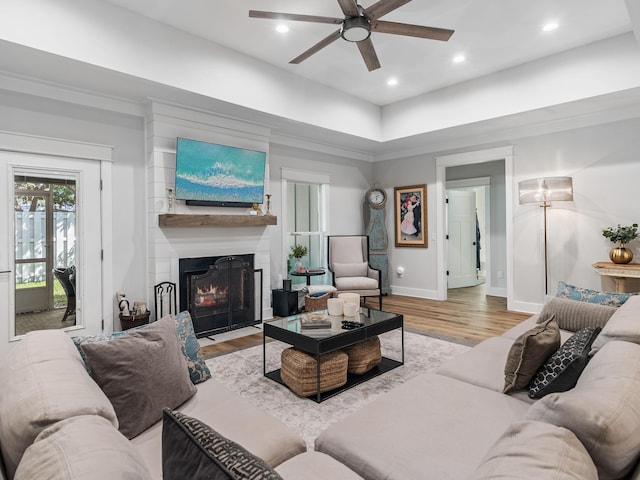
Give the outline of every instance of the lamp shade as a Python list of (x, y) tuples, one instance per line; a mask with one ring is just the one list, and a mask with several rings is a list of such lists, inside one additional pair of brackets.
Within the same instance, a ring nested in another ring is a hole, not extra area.
[(573, 201), (573, 196), (572, 177), (544, 177), (542, 178), (531, 179), (519, 182), (519, 204), (546, 204), (555, 201)]

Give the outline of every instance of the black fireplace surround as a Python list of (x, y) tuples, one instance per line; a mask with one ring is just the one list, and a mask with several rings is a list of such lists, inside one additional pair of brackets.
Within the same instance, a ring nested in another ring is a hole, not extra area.
[(255, 317), (254, 254), (179, 259), (179, 284), (180, 310), (188, 310), (192, 318), (194, 328), (197, 338), (261, 323)]

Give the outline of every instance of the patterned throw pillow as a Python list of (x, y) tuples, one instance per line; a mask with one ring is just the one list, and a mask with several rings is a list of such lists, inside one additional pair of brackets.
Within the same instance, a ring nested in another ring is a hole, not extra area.
[(575, 386), (580, 375), (586, 366), (589, 359), (588, 355), (592, 344), (600, 331), (601, 327), (590, 327), (577, 332), (566, 341), (539, 369), (529, 385), (529, 397), (538, 399), (550, 393), (567, 391)]
[[(212, 377), (210, 371), (206, 365), (205, 360), (196, 337), (190, 315), (188, 311), (182, 311), (177, 316), (169, 315), (174, 318), (176, 329), (182, 353), (186, 359), (191, 381), (195, 384), (203, 382)], [(113, 332), (112, 334), (107, 334), (88, 336), (78, 336), (72, 338), (84, 362), (89, 375), (93, 375), (92, 371), (85, 354), (81, 347), (84, 344), (107, 341), (114, 339), (135, 331), (146, 328), (154, 323), (150, 323), (124, 331)]]
[(207, 425), (196, 419), (175, 411), (165, 408), (163, 412), (162, 453), (163, 479), (177, 479), (202, 478), (238, 480), (283, 480), (281, 476), (267, 465), (263, 460), (257, 457), (236, 443), (221, 435)]
[(176, 325), (176, 329), (183, 353), (187, 361), (191, 379), (194, 385), (205, 381), (211, 377), (210, 371), (206, 365), (204, 357), (201, 351), (199, 343), (196, 337), (191, 317), (188, 311), (184, 311), (175, 316)]
[(631, 296), (637, 294), (633, 293), (615, 293), (588, 289), (571, 285), (564, 282), (560, 281), (557, 288), (556, 297), (566, 298), (579, 301), (617, 307), (621, 305)]

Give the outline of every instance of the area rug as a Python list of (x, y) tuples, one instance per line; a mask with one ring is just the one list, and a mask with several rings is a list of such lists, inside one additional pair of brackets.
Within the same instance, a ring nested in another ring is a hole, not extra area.
[[(458, 344), (405, 331), (405, 364), (397, 368), (328, 399), (319, 404), (307, 398), (300, 398), (287, 388), (263, 376), (263, 352), (262, 345), (256, 346), (208, 359), (206, 363), (215, 378), (259, 408), (266, 411), (286, 424), (304, 438), (308, 448), (312, 450), (314, 439), (328, 426), (367, 404), (385, 392), (417, 375), (436, 370), (446, 361), (468, 350), (468, 346)], [(380, 336), (383, 355), (393, 359), (401, 359), (400, 331), (396, 330)], [(267, 342), (267, 372), (280, 367), (280, 352), (289, 345), (276, 341)]]

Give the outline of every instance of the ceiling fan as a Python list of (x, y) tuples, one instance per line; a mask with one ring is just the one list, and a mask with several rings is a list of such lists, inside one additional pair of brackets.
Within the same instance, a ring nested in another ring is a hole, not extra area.
[(378, 19), (412, 0), (380, 0), (368, 8), (364, 8), (354, 0), (337, 0), (345, 17), (339, 18), (309, 15), (250, 10), (249, 17), (256, 18), (323, 23), (341, 25), (340, 29), (334, 32), (289, 62), (297, 65), (341, 37), (347, 41), (356, 43), (369, 72), (381, 67), (370, 36), (372, 31), (382, 33), (409, 36), (444, 41), (448, 41), (455, 30), (445, 29), (401, 23), (382, 21)]

